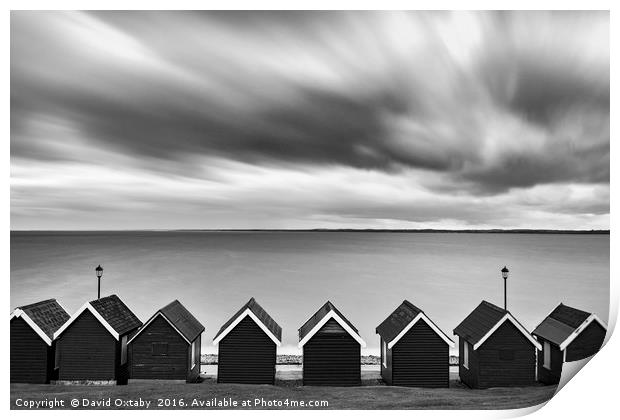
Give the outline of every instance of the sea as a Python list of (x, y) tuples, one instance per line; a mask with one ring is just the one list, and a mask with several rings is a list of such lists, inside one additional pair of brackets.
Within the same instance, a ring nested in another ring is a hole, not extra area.
[(101, 285), (101, 296), (117, 294), (143, 322), (163, 306), (178, 298), (206, 328), (202, 341), (202, 353), (217, 353), (212, 341), (222, 324), (253, 296), (284, 330), (278, 354), (300, 354), (297, 329), (328, 299), (351, 321), (367, 344), (362, 354), (379, 354), (379, 338), (374, 329), (405, 299), (422, 309), (444, 332), (454, 339), (452, 331), (483, 299), (503, 307), (504, 283), (499, 270), (506, 265), (510, 271), (507, 282), (507, 308), (530, 332), (560, 302), (598, 315), (607, 322), (610, 302), (610, 238), (609, 234), (487, 233), (288, 231), (138, 231), (52, 232), (12, 231), (11, 235), (10, 308), (54, 297), (71, 313), (97, 297), (96, 265), (104, 267)]

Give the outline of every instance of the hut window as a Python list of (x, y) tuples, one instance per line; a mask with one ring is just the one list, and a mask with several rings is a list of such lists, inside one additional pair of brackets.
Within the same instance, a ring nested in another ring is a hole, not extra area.
[(127, 335), (126, 335), (122, 337), (121, 342), (121, 365), (126, 363), (127, 361)]
[(550, 357), (551, 359), (551, 354), (550, 343), (546, 341), (544, 343), (543, 354), (544, 362), (543, 366), (547, 369), (551, 369), (551, 362)]
[(155, 342), (157, 343), (152, 343), (152, 355), (155, 356), (166, 356), (168, 353), (168, 343), (166, 342)]
[(196, 347), (197, 341), (194, 341), (191, 346), (191, 358), (192, 368), (194, 368), (196, 364)]
[(469, 343), (466, 341), (465, 340), (463, 347), (463, 367), (467, 369), (469, 368)]
[(515, 359), (515, 353), (514, 349), (500, 349), (499, 354), (499, 359), (503, 361), (511, 361)]
[(388, 357), (386, 356), (387, 350), (386, 343), (387, 342), (383, 341), (382, 352), (381, 354), (382, 358), (382, 362), (383, 366), (387, 368), (386, 358)]

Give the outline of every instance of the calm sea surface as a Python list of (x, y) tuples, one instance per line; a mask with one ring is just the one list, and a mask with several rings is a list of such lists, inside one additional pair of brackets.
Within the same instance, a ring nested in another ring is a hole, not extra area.
[(283, 346), (278, 353), (297, 353), (297, 330), (327, 299), (331, 300), (360, 331), (368, 346), (362, 353), (378, 353), (378, 338), (374, 329), (405, 298), (423, 309), (447, 334), (483, 299), (503, 305), (503, 284), (499, 270), (505, 265), (509, 266), (508, 308), (530, 331), (560, 302), (595, 313), (607, 321), (609, 306), (609, 235), (527, 234), (279, 232), (80, 232), (66, 233), (12, 232), (11, 237), (11, 308), (49, 298), (57, 298), (69, 312), (77, 310), (85, 301), (96, 298), (97, 286), (94, 267), (100, 264), (104, 267), (102, 295), (117, 293), (143, 321), (173, 299), (178, 299), (207, 327), (203, 339), (203, 352), (213, 352), (212, 339), (222, 324), (253, 295), (283, 328)]

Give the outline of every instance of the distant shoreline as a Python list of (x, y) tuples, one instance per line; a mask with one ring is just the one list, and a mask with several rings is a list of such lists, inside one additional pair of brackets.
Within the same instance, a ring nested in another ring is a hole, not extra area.
[[(302, 365), (303, 361), (303, 355), (283, 354), (278, 354), (277, 356), (276, 365)], [(379, 365), (381, 362), (381, 357), (377, 355), (362, 355), (360, 358), (361, 365)], [(201, 365), (218, 365), (218, 354), (208, 353), (210, 354), (201, 354)], [(449, 366), (458, 366), (459, 358), (458, 360), (458, 355), (449, 355)]]
[(162, 232), (239, 232), (280, 232), (303, 233), (464, 233), (468, 234), (477, 233), (484, 233), (527, 234), (603, 234), (610, 235), (610, 229), (576, 230), (534, 229), (457, 229), (453, 230), (449, 229), (331, 229), (317, 228), (315, 229), (140, 229), (136, 230), (132, 229), (122, 230), (11, 230), (11, 233), (110, 233), (121, 232), (125, 233), (136, 232), (151, 232), (155, 233)]

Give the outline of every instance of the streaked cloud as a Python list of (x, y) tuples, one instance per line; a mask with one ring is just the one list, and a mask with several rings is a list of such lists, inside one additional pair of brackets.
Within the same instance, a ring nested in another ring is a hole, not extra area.
[(154, 228), (281, 227), (516, 227), (607, 228), (609, 224), (609, 14), (603, 12), (99, 12), (11, 12), (11, 188), (12, 228)]

